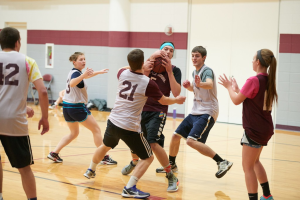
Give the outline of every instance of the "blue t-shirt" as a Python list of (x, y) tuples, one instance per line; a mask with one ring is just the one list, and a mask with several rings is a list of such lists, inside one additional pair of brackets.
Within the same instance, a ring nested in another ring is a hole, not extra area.
[[(73, 70), (77, 70), (77, 72), (74, 72), (71, 77), (71, 79), (73, 79), (78, 77), (83, 73), (81, 71), (75, 68), (73, 68)], [(77, 84), (77, 87), (80, 88), (84, 88), (84, 84), (83, 79), (81, 82)]]

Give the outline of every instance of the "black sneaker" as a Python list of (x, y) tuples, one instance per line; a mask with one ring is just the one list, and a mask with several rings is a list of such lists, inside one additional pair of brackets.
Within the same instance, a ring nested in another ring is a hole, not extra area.
[(105, 165), (115, 165), (118, 163), (112, 159), (109, 155), (106, 155), (100, 163), (100, 164)]
[(135, 185), (132, 187), (127, 189), (125, 186), (121, 195), (124, 197), (143, 199), (149, 197), (150, 195), (150, 193), (146, 193), (141, 191), (136, 188), (136, 185)]
[(57, 153), (52, 152), (51, 151), (47, 157), (48, 158), (51, 160), (53, 160), (55, 162), (59, 163), (63, 162), (63, 158), (62, 160)]

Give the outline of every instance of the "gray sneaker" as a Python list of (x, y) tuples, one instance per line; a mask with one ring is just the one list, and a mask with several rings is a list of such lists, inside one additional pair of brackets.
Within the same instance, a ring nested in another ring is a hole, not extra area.
[(224, 176), (227, 172), (228, 171), (229, 171), (233, 164), (233, 163), (226, 160), (225, 160), (221, 162), (216, 163), (218, 164), (218, 170), (216, 174), (215, 174), (217, 178), (220, 178)]
[(172, 170), (171, 172), (166, 174), (166, 178), (168, 179), (168, 187), (167, 192), (176, 192), (178, 189), (179, 181), (176, 176), (172, 173)]
[(136, 166), (137, 165), (134, 165), (132, 161), (131, 161), (129, 165), (127, 165), (123, 168), (121, 172), (123, 175), (127, 175), (131, 173), (134, 169)]
[(91, 170), (92, 169), (87, 169), (87, 170), (84, 175), (86, 178), (91, 179), (89, 178), (94, 178), (96, 175), (95, 171)]
[[(178, 168), (176, 164), (176, 163), (173, 165), (171, 165), (171, 169), (173, 173), (177, 173), (178, 172)], [(166, 170), (165, 172), (164, 167), (160, 167), (156, 169), (156, 173), (166, 173)]]

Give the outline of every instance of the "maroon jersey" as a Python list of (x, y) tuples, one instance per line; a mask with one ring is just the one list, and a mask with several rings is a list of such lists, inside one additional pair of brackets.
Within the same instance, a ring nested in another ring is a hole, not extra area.
[(245, 130), (248, 137), (255, 142), (262, 145), (266, 145), (271, 137), (274, 133), (274, 128), (272, 119), (271, 114), (271, 108), (268, 110), (266, 110), (265, 102), (267, 85), (268, 80), (268, 76), (265, 76), (260, 74), (256, 76), (259, 81), (259, 90), (256, 96), (252, 99), (246, 98), (243, 104), (243, 127)]
[[(171, 88), (168, 75), (168, 72), (158, 73), (151, 71), (149, 77), (152, 80), (156, 83), (163, 94), (164, 96), (168, 97), (170, 96)], [(161, 112), (167, 113), (168, 109), (168, 106), (166, 105), (162, 105), (156, 100), (151, 97), (149, 97), (143, 109), (143, 111), (148, 111)], [(181, 70), (175, 66), (172, 66), (175, 79), (180, 85), (181, 83)]]

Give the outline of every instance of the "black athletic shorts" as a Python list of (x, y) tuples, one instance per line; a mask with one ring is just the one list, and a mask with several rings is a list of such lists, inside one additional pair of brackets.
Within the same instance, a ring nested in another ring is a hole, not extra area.
[(157, 112), (143, 111), (142, 114), (141, 126), (145, 137), (149, 143), (157, 143), (162, 147), (164, 147), (164, 142), (165, 136), (163, 135), (163, 131), (166, 120), (166, 113), (161, 112)]
[(29, 136), (10, 136), (0, 135), (0, 139), (3, 147), (10, 162), (12, 167), (19, 168), (23, 168), (29, 165), (34, 164), (31, 147), (30, 140)]
[(115, 125), (109, 120), (108, 119), (106, 130), (104, 136), (103, 143), (107, 146), (112, 148), (112, 149), (116, 147), (117, 146), (120, 139), (124, 141), (128, 147), (132, 150), (142, 159), (146, 159), (152, 156), (152, 151), (150, 145), (147, 141), (145, 137), (144, 138), (143, 133), (140, 133), (123, 129), (118, 127)]
[(84, 103), (71, 103), (63, 102), (63, 111), (64, 117), (67, 123), (68, 122), (82, 122), (86, 120), (89, 114), (90, 116), (91, 114), (91, 112), (89, 111)]

